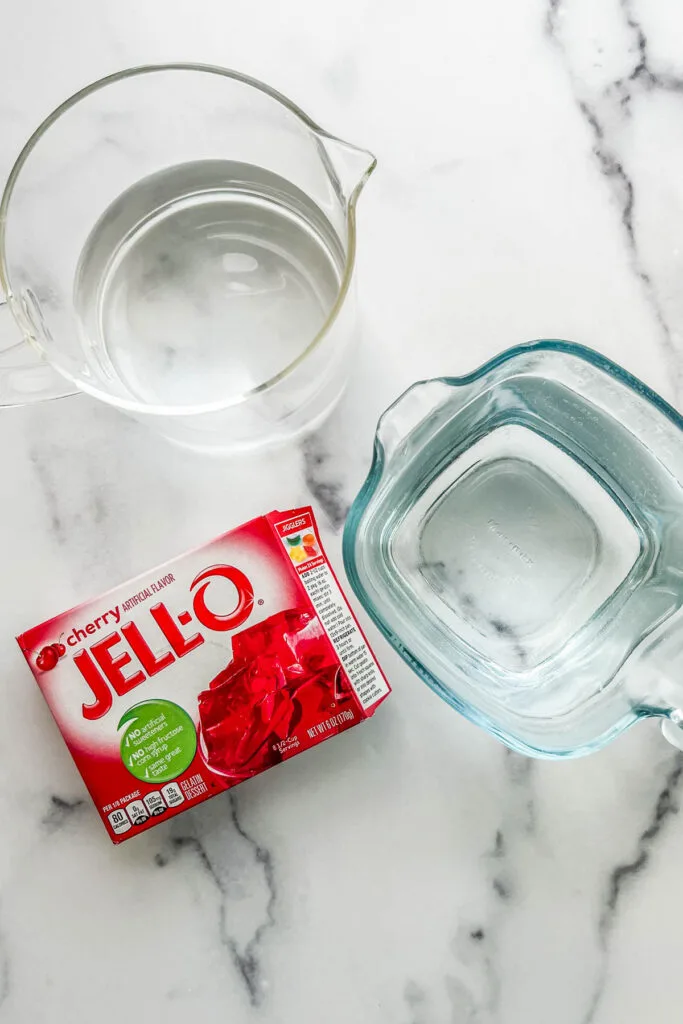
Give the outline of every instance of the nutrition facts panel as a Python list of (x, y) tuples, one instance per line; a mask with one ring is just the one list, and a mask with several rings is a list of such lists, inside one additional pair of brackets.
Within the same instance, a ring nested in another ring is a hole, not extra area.
[(323, 626), (327, 633), (362, 707), (365, 711), (388, 694), (389, 688), (379, 668), (327, 563), (323, 560), (308, 568), (300, 567), (300, 577)]

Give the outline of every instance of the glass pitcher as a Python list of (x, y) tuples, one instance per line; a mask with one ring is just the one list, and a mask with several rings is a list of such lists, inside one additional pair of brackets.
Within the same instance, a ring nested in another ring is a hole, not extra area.
[(344, 558), (349, 578), (360, 600), (393, 645), (423, 680), (452, 706), (520, 752), (539, 757), (569, 757), (597, 750), (642, 717), (660, 717), (666, 739), (683, 746), (683, 417), (631, 374), (590, 349), (560, 341), (543, 341), (510, 349), (468, 376), (418, 382), (379, 419), (371, 471), (350, 512), (344, 533)]
[(285, 97), (254, 79), (217, 67), (177, 64), (130, 69), (90, 84), (58, 107), (31, 136), (12, 169), (0, 206), (0, 322), (0, 383), (0, 405), (12, 405), (84, 391), (151, 425), (176, 442), (207, 451), (236, 450), (291, 437), (321, 420), (342, 392), (356, 335), (352, 283), (355, 249), (355, 203), (375, 163), (373, 156), (326, 133)]

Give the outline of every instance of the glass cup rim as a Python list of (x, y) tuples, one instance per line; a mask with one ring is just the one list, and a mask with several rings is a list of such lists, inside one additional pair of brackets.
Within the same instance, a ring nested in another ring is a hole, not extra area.
[[(255, 77), (218, 65), (188, 62), (169, 62), (133, 66), (102, 77), (77, 90), (49, 113), (28, 138), (12, 166), (0, 199), (0, 301), (4, 297), (13, 310), (13, 295), (6, 258), (6, 221), (11, 197), (24, 164), (48, 129), (81, 100), (106, 87), (136, 76), (174, 71), (185, 71), (217, 75), (245, 84), (265, 94), (284, 107), (318, 138), (347, 146), (351, 144), (322, 128), (295, 103), (283, 94)], [(336, 321), (348, 293), (355, 262), (356, 244), (355, 208), (359, 194), (376, 165), (376, 158), (368, 151), (368, 166), (346, 200), (348, 238), (342, 277), (335, 301), (319, 331), (293, 360), (267, 380), (229, 399), (191, 405), (153, 405), (111, 394), (58, 366), (59, 373), (73, 383), (79, 390), (118, 408), (147, 415), (182, 416), (222, 411), (241, 404), (258, 395), (268, 392), (293, 373), (322, 342)], [(50, 355), (35, 336), (24, 336), (52, 366)]]

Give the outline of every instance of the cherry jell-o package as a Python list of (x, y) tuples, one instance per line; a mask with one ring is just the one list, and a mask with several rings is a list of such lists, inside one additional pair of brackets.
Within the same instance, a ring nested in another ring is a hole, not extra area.
[(310, 507), (259, 517), (190, 553), (23, 633), (18, 640), (113, 841), (120, 842), (370, 717), (390, 689), (325, 557)]

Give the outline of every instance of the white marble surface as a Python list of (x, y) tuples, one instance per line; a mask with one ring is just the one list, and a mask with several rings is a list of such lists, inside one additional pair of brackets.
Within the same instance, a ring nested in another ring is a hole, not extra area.
[(359, 280), (365, 338), (349, 394), (331, 422), (304, 447), (236, 462), (207, 461), (170, 448), (111, 410), (82, 397), (0, 414), (0, 464), (6, 493), (0, 509), (3, 710), (0, 749), (0, 1020), (3, 1024), (221, 1021), (278, 1024), (678, 1024), (681, 1018), (683, 823), (679, 816), (683, 758), (662, 741), (655, 726), (641, 725), (598, 756), (564, 764), (531, 762), (512, 755), (429, 693), (378, 637), (375, 645), (396, 692), (373, 721), (121, 847), (111, 847), (12, 637), (24, 628), (259, 511), (312, 499), (325, 513), (329, 550), (339, 565), (340, 522), (367, 469), (375, 416), (408, 381), (433, 374), (465, 371), (508, 344), (545, 335), (571, 338), (599, 348), (683, 406), (683, 9), (672, 0), (497, 0), (484, 4), (452, 0), (351, 0), (336, 9), (318, 2), (122, 0), (114, 4), (6, 0), (0, 33), (0, 178), (37, 120), (77, 86), (121, 66), (173, 58), (236, 66), (276, 85), (331, 130), (377, 152), (380, 165), (359, 204)]

